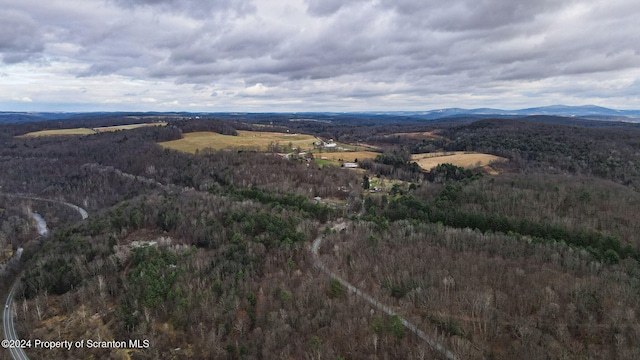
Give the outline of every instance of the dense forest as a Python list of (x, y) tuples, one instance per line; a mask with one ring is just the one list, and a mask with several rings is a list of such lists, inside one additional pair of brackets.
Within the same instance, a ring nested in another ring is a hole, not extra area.
[[(24, 349), (30, 358), (209, 359), (441, 359), (443, 354), (402, 325), (401, 315), (460, 359), (630, 359), (640, 357), (640, 321), (637, 314), (640, 285), (640, 243), (636, 215), (640, 200), (640, 128), (634, 125), (574, 119), (456, 119), (432, 121), (359, 115), (319, 116), (315, 119), (283, 119), (273, 114), (227, 118), (116, 114), (0, 126), (0, 240), (4, 294), (16, 283), (15, 328), (22, 339), (71, 340), (149, 340), (149, 347), (113, 349)], [(352, 144), (366, 144), (380, 152), (373, 158), (359, 161), (359, 170), (328, 166), (265, 152), (204, 149), (193, 155), (163, 148), (157, 142), (179, 139), (189, 132), (206, 131), (235, 136), (238, 130), (298, 132)], [(412, 161), (411, 154), (440, 151), (482, 152), (507, 158), (491, 172), (444, 164), (425, 171)], [(162, 120), (168, 125), (82, 135), (22, 137), (25, 133), (39, 130), (138, 123)], [(351, 292), (318, 268), (318, 261), (400, 315), (390, 316)], [(38, 235), (34, 212), (46, 219), (49, 235)], [(324, 238), (318, 260), (312, 254), (311, 243)], [(90, 213), (85, 221), (67, 203), (81, 206)], [(390, 183), (389, 190), (374, 190), (369, 180)]]

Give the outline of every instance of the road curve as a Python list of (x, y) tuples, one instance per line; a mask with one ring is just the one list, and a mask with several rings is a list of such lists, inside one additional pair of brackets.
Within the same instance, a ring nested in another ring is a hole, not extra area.
[[(5, 306), (2, 317), (3, 323), (4, 339), (14, 342), (18, 341), (19, 338), (15, 329), (14, 318), (14, 307), (13, 298), (16, 289), (19, 283), (19, 279), (13, 284), (5, 302)], [(88, 214), (86, 210), (76, 205), (57, 200), (34, 197), (23, 195), (0, 194), (9, 197), (19, 198), (42, 201), (53, 202), (71, 207), (79, 213), (83, 220), (88, 218)], [(22, 348), (10, 347), (8, 349), (12, 358), (15, 360), (28, 360), (28, 357)]]
[[(312, 247), (312, 251), (314, 259), (314, 264), (323, 272), (340, 283), (351, 292), (365, 300), (376, 308), (390, 316), (397, 316), (405, 327), (429, 345), (433, 349), (449, 360), (459, 360), (459, 358), (451, 351), (432, 337), (428, 335), (413, 324), (408, 321), (389, 307), (379, 302), (369, 295), (354, 286), (339, 276), (322, 263), (319, 256), (319, 251), (324, 235), (319, 235), (314, 241)], [(332, 229), (337, 230), (341, 230), (346, 228), (346, 224), (342, 222), (334, 225)]]
[[(4, 339), (8, 340), (15, 343), (19, 338), (15, 330), (14, 321), (14, 309), (13, 298), (18, 282), (17, 280), (12, 287), (8, 295), (5, 303), (5, 307), (3, 311), (3, 321)], [(28, 357), (22, 348), (18, 347), (8, 347), (8, 349), (12, 358), (18, 360), (28, 360)]]
[(78, 206), (61, 200), (49, 199), (37, 197), (25, 195), (12, 194), (0, 193), (0, 196), (25, 199), (32, 200), (50, 202), (56, 203), (70, 207), (77, 211), (80, 215), (83, 221), (88, 218), (88, 212), (83, 208)]

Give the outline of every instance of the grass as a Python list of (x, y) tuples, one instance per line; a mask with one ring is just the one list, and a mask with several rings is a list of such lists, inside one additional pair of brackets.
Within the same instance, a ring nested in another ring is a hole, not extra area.
[(330, 160), (315, 159), (316, 164), (320, 166), (340, 166), (340, 163), (336, 161)]
[(368, 151), (356, 151), (352, 152), (324, 152), (320, 153), (314, 152), (314, 156), (319, 159), (320, 158), (325, 157), (329, 160), (337, 161), (341, 159), (346, 162), (355, 162), (356, 159), (360, 160), (368, 158), (372, 159), (381, 154), (379, 153)]
[(289, 148), (289, 145), (305, 150), (313, 148), (313, 142), (317, 141), (312, 135), (269, 132), (238, 131), (238, 136), (223, 135), (211, 132), (196, 132), (184, 134), (182, 139), (158, 143), (164, 147), (180, 151), (191, 153), (207, 148), (211, 148), (217, 150), (230, 148), (237, 149), (244, 149), (262, 151), (268, 150), (270, 144), (279, 144), (281, 148)]
[(82, 135), (95, 134), (96, 132), (91, 129), (87, 128), (73, 128), (69, 129), (65, 129), (45, 130), (27, 133), (19, 136), (20, 137), (40, 137), (45, 136), (78, 135)]
[(488, 167), (490, 162), (499, 161), (506, 161), (507, 159), (493, 155), (478, 153), (456, 152), (449, 152), (445, 153), (434, 153), (416, 154), (412, 155), (412, 161), (417, 162), (420, 167), (425, 170), (429, 170), (438, 165), (444, 163), (450, 163), (454, 165), (467, 168)]
[(80, 128), (60, 129), (44, 130), (28, 133), (18, 136), (21, 137), (30, 137), (53, 136), (82, 135), (88, 135), (102, 132), (106, 132), (122, 130), (128, 130), (141, 127), (152, 126), (165, 126), (168, 124), (165, 122), (156, 122), (154, 123), (147, 123), (124, 125), (110, 126), (106, 127), (88, 128)]
[(103, 127), (93, 128), (97, 132), (105, 132), (123, 130), (129, 130), (142, 127), (153, 126), (166, 126), (168, 122), (156, 122), (152, 123), (144, 123), (138, 124), (122, 125)]

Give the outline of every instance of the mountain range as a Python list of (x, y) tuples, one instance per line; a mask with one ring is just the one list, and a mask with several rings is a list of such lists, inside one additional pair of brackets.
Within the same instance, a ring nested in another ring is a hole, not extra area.
[[(507, 110), (491, 108), (476, 108), (472, 109), (456, 108), (449, 108), (424, 111), (395, 111), (339, 113), (330, 112), (322, 113), (307, 113), (305, 114), (344, 115), (350, 114), (354, 115), (399, 116), (428, 120), (463, 117), (481, 118), (498, 117), (502, 118), (515, 117), (519, 118), (537, 115), (567, 117), (584, 119), (612, 121), (640, 122), (640, 110), (619, 110), (592, 105), (578, 106), (552, 105), (554, 106), (536, 107), (513, 110)], [(85, 118), (93, 116), (129, 115), (133, 113), (118, 113), (96, 112), (92, 113), (38, 112), (0, 112), (0, 123), (15, 123), (56, 120), (63, 120), (81, 117)], [(160, 115), (189, 116), (202, 115), (200, 116), (234, 115), (234, 113), (206, 113), (202, 112), (194, 113), (181, 112), (161, 113), (153, 112), (143, 113), (139, 112), (134, 115), (143, 116)], [(299, 115), (304, 113), (295, 113)]]
[(553, 105), (554, 106), (536, 107), (513, 110), (507, 110), (491, 108), (477, 108), (473, 109), (455, 108), (451, 108), (422, 111), (384, 112), (376, 112), (376, 114), (401, 114), (407, 116), (415, 116), (427, 119), (434, 119), (465, 116), (478, 117), (522, 117), (539, 115), (573, 117), (577, 117), (586, 119), (607, 120), (617, 120), (640, 121), (640, 110), (617, 110), (593, 105), (577, 106)]

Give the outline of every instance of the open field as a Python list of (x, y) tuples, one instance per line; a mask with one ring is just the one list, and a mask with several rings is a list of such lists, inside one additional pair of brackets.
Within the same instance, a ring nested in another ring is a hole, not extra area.
[(45, 130), (27, 133), (20, 136), (21, 137), (33, 137), (50, 136), (73, 135), (86, 135), (104, 132), (123, 130), (128, 130), (141, 127), (152, 126), (165, 126), (168, 124), (165, 122), (156, 122), (152, 123), (147, 123), (124, 125), (110, 126), (106, 127), (88, 128), (81, 128), (59, 129)]
[(355, 151), (353, 152), (332, 152), (314, 153), (315, 158), (320, 158), (325, 157), (329, 160), (337, 161), (340, 159), (346, 162), (353, 162), (357, 159), (360, 160), (368, 158), (374, 159), (379, 153), (368, 151)]
[(73, 128), (69, 129), (65, 129), (45, 130), (27, 133), (19, 136), (20, 137), (33, 137), (50, 136), (73, 135), (84, 135), (93, 134), (97, 133), (93, 130), (88, 128)]
[(477, 153), (455, 152), (447, 152), (445, 153), (432, 153), (416, 154), (412, 155), (412, 161), (417, 162), (420, 167), (425, 170), (429, 170), (438, 165), (444, 163), (450, 163), (457, 166), (468, 168), (484, 167), (489, 165), (490, 162), (497, 161), (505, 161), (507, 159), (493, 155)]
[(125, 130), (129, 130), (142, 127), (153, 126), (166, 126), (168, 122), (155, 122), (153, 123), (146, 123), (136, 124), (126, 125), (122, 125), (103, 127), (94, 128), (93, 130), (97, 132), (105, 132), (112, 131)]
[(315, 160), (316, 164), (320, 166), (340, 166), (340, 163), (336, 161), (330, 160), (323, 160), (318, 158), (316, 159)]
[(224, 135), (212, 132), (196, 132), (184, 134), (182, 139), (159, 143), (161, 146), (185, 152), (193, 153), (197, 150), (201, 150), (205, 148), (222, 149), (230, 148), (249, 149), (256, 149), (260, 151), (266, 151), (270, 144), (278, 144), (283, 147), (288, 147), (290, 144), (301, 149), (309, 149), (313, 148), (313, 142), (317, 141), (313, 136), (302, 134), (292, 134), (272, 132), (237, 131), (239, 136)]

